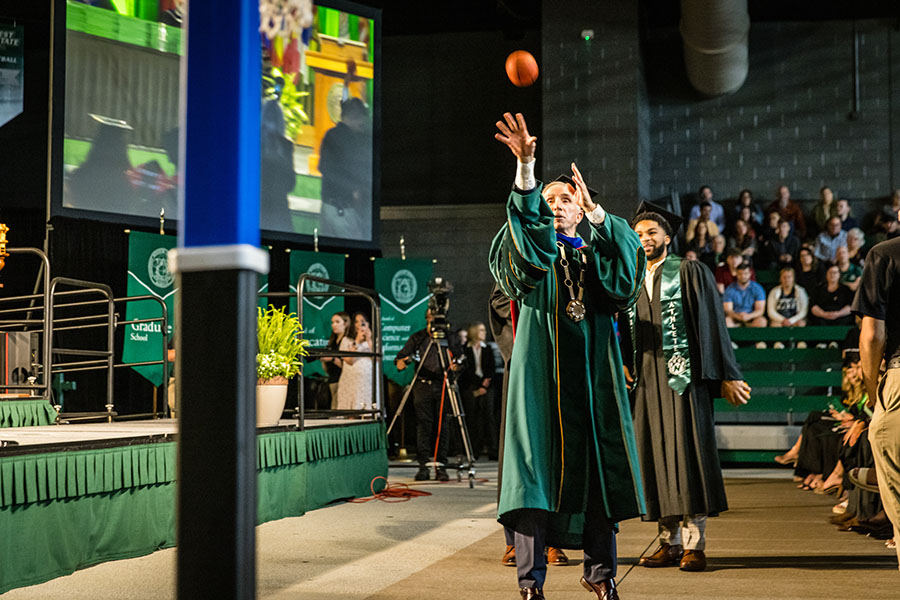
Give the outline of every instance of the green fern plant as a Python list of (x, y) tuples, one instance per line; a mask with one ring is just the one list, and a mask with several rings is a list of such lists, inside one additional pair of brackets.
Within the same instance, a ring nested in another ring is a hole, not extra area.
[(302, 327), (295, 313), (287, 313), (285, 309), (270, 305), (267, 311), (258, 306), (257, 332), (258, 337), (257, 372), (258, 382), (285, 383), (292, 377), (300, 373), (302, 366), (300, 357), (308, 355), (307, 347), (310, 341), (299, 338)]

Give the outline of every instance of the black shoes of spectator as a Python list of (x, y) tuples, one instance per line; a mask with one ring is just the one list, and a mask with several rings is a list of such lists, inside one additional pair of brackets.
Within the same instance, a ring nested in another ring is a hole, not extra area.
[(415, 481), (425, 481), (429, 480), (429, 471), (428, 467), (424, 466), (420, 466), (415, 476)]
[(438, 467), (436, 475), (436, 479), (441, 482), (445, 482), (449, 481), (449, 475), (444, 467)]

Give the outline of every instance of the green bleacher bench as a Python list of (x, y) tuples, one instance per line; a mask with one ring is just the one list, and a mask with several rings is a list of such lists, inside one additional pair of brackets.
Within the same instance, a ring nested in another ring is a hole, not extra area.
[(756, 270), (756, 281), (768, 289), (779, 282), (779, 274), (778, 270)]
[[(749, 404), (734, 408), (722, 398), (715, 399), (717, 437), (720, 445), (720, 460), (724, 463), (747, 463), (770, 462), (773, 456), (783, 453), (796, 437), (799, 427), (809, 412), (826, 409), (829, 405), (841, 406), (842, 356), (840, 347), (816, 348), (819, 343), (843, 342), (850, 330), (849, 326), (811, 326), (800, 328), (736, 328), (728, 330), (732, 341), (747, 346), (736, 348), (735, 354), (747, 382), (753, 390)], [(758, 349), (752, 346), (759, 341), (766, 342), (768, 348)], [(773, 342), (784, 342), (785, 348), (772, 348)], [(808, 348), (796, 348), (796, 342), (805, 342)]]

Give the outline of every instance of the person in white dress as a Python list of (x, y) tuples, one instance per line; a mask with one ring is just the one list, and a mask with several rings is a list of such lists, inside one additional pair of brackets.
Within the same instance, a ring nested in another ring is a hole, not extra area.
[[(339, 383), (337, 408), (341, 410), (371, 410), (373, 406), (373, 359), (368, 357), (344, 357), (343, 368)], [(355, 313), (350, 331), (341, 342), (340, 351), (371, 352), (373, 347), (371, 328), (367, 319), (362, 313)]]

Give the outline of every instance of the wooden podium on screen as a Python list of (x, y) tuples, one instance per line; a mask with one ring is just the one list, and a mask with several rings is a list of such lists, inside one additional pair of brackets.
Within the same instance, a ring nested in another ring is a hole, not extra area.
[(312, 137), (312, 152), (309, 158), (309, 174), (320, 175), (318, 168), (320, 143), (326, 132), (335, 126), (340, 120), (340, 107), (347, 70), (347, 61), (354, 61), (356, 65), (355, 80), (350, 83), (349, 95), (363, 100), (368, 105), (371, 101), (365, 97), (367, 79), (371, 80), (374, 75), (373, 64), (367, 61), (368, 49), (365, 43), (348, 40), (340, 40), (334, 37), (320, 34), (321, 50), (306, 52), (306, 63), (314, 72), (314, 87)]

